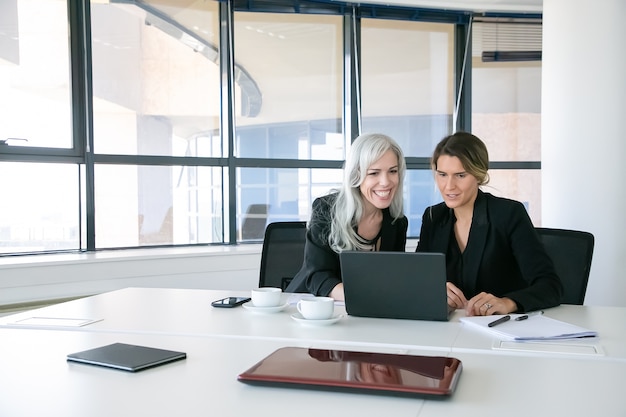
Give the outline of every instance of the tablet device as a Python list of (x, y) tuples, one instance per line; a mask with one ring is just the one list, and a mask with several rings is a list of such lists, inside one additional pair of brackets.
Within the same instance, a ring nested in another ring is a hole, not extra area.
[(135, 372), (167, 363), (187, 358), (186, 353), (150, 347), (126, 344), (122, 343), (116, 343), (66, 355), (68, 361), (113, 368), (131, 372)]
[(453, 393), (462, 370), (462, 364), (460, 360), (450, 357), (375, 353), (352, 351), (317, 349), (297, 347), (285, 347), (277, 350), (238, 376), (240, 382), (256, 385), (327, 390), (403, 396), (447, 397)]

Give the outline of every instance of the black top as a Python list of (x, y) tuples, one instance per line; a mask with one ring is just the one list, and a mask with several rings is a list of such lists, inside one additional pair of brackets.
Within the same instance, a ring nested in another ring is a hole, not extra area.
[(453, 227), (456, 220), (453, 210), (441, 203), (426, 209), (422, 218), (422, 226), (417, 251), (446, 253), (447, 279), (463, 291), (467, 300), (483, 291), (491, 293), (498, 297), (509, 297), (518, 304), (518, 311), (532, 311), (559, 305), (562, 291), (562, 284), (555, 271), (552, 261), (545, 250), (525, 208), (520, 202), (494, 196), (479, 190), (474, 206), (474, 211), (467, 246), (462, 254), (454, 237)]
[[(308, 225), (304, 253), (304, 259), (302, 267), (286, 289), (285, 292), (307, 292), (321, 296), (327, 296), (337, 284), (341, 283), (341, 276), (339, 255), (331, 249), (328, 240), (330, 229), (332, 208), (337, 194), (335, 193), (318, 198), (313, 202), (311, 218)], [(380, 251), (405, 251), (406, 239), (406, 234), (408, 227), (408, 219), (404, 216), (394, 221), (388, 209), (384, 209), (380, 237)]]

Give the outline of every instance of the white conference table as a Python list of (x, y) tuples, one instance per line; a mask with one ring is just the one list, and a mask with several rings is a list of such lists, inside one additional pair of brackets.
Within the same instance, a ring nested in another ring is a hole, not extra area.
[[(2, 374), (0, 381), (0, 416), (12, 417), (57, 416), (61, 417), (138, 416), (162, 417), (183, 416), (244, 416), (273, 417), (292, 414), (304, 417), (318, 417), (321, 409), (354, 410), (363, 415), (386, 415), (391, 408), (397, 416), (417, 416), (424, 400), (417, 399), (331, 393), (246, 386), (237, 380), (237, 375), (283, 345), (280, 341), (202, 337), (192, 337), (121, 333), (104, 333), (11, 329), (0, 329), (0, 367)], [(116, 342), (129, 343), (187, 352), (187, 359), (134, 373), (87, 365), (66, 362), (66, 354), (104, 345)]]
[[(354, 346), (375, 344), (384, 347), (425, 348), (448, 352), (460, 330), (460, 325), (441, 322), (377, 319), (346, 316), (344, 306), (336, 306), (336, 312), (345, 315), (338, 323), (322, 327), (303, 326), (290, 317), (296, 312), (295, 304), (276, 314), (257, 314), (242, 307), (230, 308), (211, 308), (211, 301), (228, 296), (239, 295), (248, 295), (248, 292), (233, 292), (229, 291), (149, 288), (127, 288), (0, 318), (0, 327), (44, 328), (69, 330), (58, 326), (33, 326), (14, 323), (32, 317), (102, 319), (86, 326), (71, 328), (78, 331), (148, 333), (187, 336), (220, 336), (288, 341), (292, 340), (340, 342)], [(289, 294), (283, 294), (285, 301), (289, 298)]]
[[(342, 305), (336, 311), (345, 315), (338, 323), (323, 327), (303, 326), (289, 317), (296, 311), (293, 305), (276, 314), (257, 314), (241, 307), (222, 309), (210, 307), (211, 301), (227, 296), (248, 294), (244, 292), (204, 290), (148, 288), (127, 288), (0, 318), (0, 328), (33, 328), (82, 331), (154, 334), (185, 336), (215, 336), (288, 342), (293, 341), (324, 343), (341, 343), (346, 346), (361, 346), (398, 349), (425, 349), (442, 352), (465, 353), (485, 353), (509, 355), (568, 357), (583, 359), (598, 359), (626, 361), (626, 308), (564, 305), (546, 310), (545, 315), (599, 332), (598, 338), (536, 343), (512, 343), (486, 332), (464, 326), (458, 319), (464, 314), (461, 310), (454, 313), (449, 322), (378, 319), (347, 316)], [(30, 317), (91, 319), (100, 320), (80, 327), (23, 325), (19, 322)], [(291, 296), (284, 293), (285, 300)]]
[[(2, 328), (0, 332), (0, 370), (0, 415), (13, 417), (52, 416), (74, 417), (127, 416), (238, 416), (274, 417), (281, 415), (305, 417), (334, 416), (381, 416), (444, 417), (459, 415), (466, 417), (547, 415), (588, 416), (599, 412), (607, 416), (623, 416), (626, 412), (626, 401), (622, 392), (626, 381), (626, 363), (621, 361), (581, 361), (571, 357), (533, 357), (461, 352), (451, 355), (463, 360), (463, 370), (454, 395), (444, 399), (405, 398), (295, 389), (248, 386), (237, 381), (236, 376), (276, 349), (285, 345), (338, 349), (355, 348), (339, 344), (315, 343), (299, 340), (276, 340), (209, 336), (199, 337), (137, 333), (35, 330)], [(66, 354), (115, 342), (129, 343), (185, 351), (188, 359), (135, 373), (131, 373), (93, 366), (65, 362)], [(405, 353), (440, 356), (441, 352), (421, 349)], [(357, 350), (391, 352), (395, 350), (363, 346)]]

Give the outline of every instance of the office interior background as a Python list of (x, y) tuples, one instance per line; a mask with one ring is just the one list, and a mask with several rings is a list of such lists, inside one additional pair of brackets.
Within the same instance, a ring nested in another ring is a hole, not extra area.
[[(589, 230), (597, 237), (587, 302), (623, 306), (626, 287), (619, 275), (624, 268), (624, 191), (615, 186), (623, 176), (618, 166), (625, 147), (617, 134), (619, 116), (625, 109), (617, 94), (624, 93), (624, 31), (615, 20), (625, 6), (617, 0), (607, 0), (594, 7), (587, 0), (568, 8), (565, 1), (492, 2), (490, 10), (453, 1), (444, 10), (426, 1), (351, 3), (335, 1), (130, 1), (4, 0), (0, 5), (0, 171), (5, 180), (0, 183), (0, 274), (1, 305), (84, 295), (127, 285), (240, 288), (253, 285), (257, 262), (265, 224), (275, 221), (308, 219), (312, 200), (341, 183), (341, 165), (352, 139), (362, 132), (383, 132), (397, 139), (406, 153), (409, 173), (404, 187), (410, 239), (418, 239), (423, 208), (440, 201), (427, 160), (436, 142), (456, 129), (469, 130), (486, 141), (490, 151), (492, 180), (485, 191), (523, 201), (536, 226)], [(152, 280), (137, 271), (168, 258), (171, 274)], [(592, 26), (587, 16), (602, 15), (602, 22), (584, 36), (572, 28)], [(597, 44), (613, 46), (605, 53)]]

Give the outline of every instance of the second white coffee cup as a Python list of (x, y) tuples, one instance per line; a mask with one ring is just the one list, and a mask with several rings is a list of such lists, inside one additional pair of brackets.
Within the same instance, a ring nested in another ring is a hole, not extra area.
[(296, 307), (298, 311), (302, 316), (303, 318), (311, 320), (321, 320), (333, 318), (334, 308), (334, 299), (330, 297), (308, 296), (299, 300)]
[(280, 288), (266, 287), (262, 287), (251, 290), (251, 296), (252, 304), (257, 307), (273, 307), (281, 305), (282, 290)]

